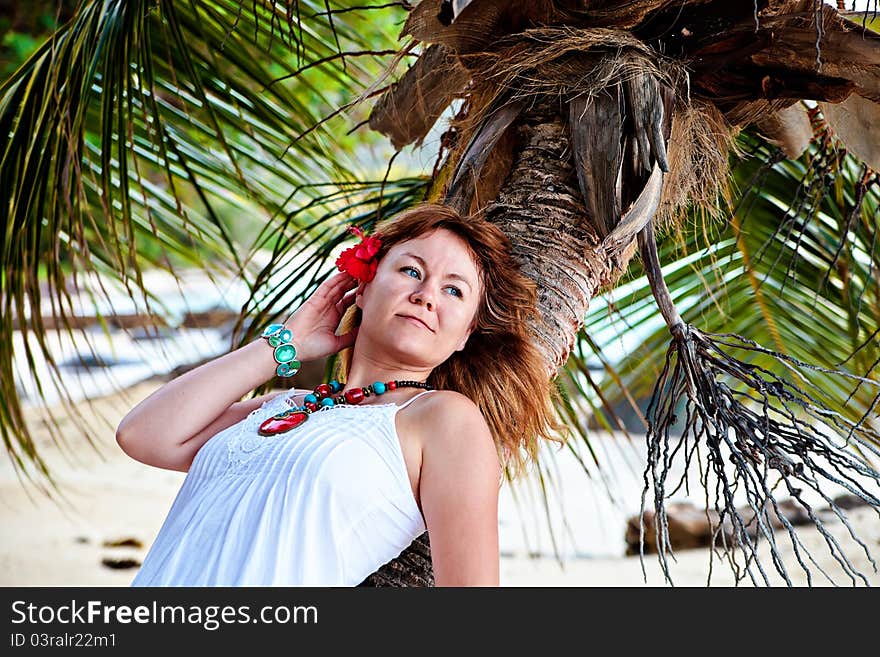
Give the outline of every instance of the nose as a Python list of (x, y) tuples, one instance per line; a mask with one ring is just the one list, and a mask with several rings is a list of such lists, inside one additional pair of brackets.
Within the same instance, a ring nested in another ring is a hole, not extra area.
[(412, 293), (411, 298), (412, 302), (419, 305), (424, 304), (428, 311), (432, 311), (435, 304), (433, 293), (430, 289), (428, 285), (422, 285)]

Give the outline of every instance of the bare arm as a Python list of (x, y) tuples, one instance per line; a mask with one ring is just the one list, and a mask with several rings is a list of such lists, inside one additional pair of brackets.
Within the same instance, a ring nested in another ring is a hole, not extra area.
[(455, 393), (434, 393), (446, 397), (435, 401), (442, 404), (442, 410), (425, 413), (432, 426), (427, 428), (431, 439), (424, 441), (420, 493), (420, 497), (430, 537), (431, 553), (436, 586), (499, 586), (498, 499), (501, 468), (489, 428), (477, 407), (469, 400)]
[(121, 448), (131, 457), (146, 464), (168, 469), (186, 471), (197, 452), (210, 437), (241, 420), (278, 392), (251, 399), (240, 401), (243, 396), (272, 377), (275, 365), (271, 350), (263, 339), (259, 339), (233, 352), (226, 354), (185, 373), (164, 385), (138, 404), (123, 418), (116, 430), (116, 439)]
[[(136, 460), (167, 469), (188, 470), (194, 456), (207, 440), (221, 430), (238, 422), (276, 393), (242, 401), (242, 397), (274, 376), (276, 364), (273, 357), (273, 350), (264, 339), (258, 338), (248, 344), (198, 367), (167, 383), (138, 404), (124, 417), (117, 428), (116, 437), (121, 448)], [(329, 278), (285, 323), (292, 330), (299, 360), (304, 361), (325, 356), (349, 345), (354, 335), (336, 336), (335, 332), (342, 314), (354, 299), (352, 287), (354, 280), (347, 274), (340, 273)]]

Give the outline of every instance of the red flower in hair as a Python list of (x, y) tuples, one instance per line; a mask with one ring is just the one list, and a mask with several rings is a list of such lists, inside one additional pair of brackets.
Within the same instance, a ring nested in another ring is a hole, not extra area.
[(368, 282), (372, 280), (375, 275), (378, 264), (376, 257), (381, 245), (381, 240), (374, 236), (366, 236), (361, 228), (354, 226), (350, 226), (348, 231), (362, 239), (360, 243), (343, 251), (335, 262), (339, 270), (347, 272), (359, 281)]

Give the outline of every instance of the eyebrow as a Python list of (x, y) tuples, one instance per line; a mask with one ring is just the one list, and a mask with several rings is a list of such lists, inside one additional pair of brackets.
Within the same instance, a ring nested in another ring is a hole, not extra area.
[[(473, 289), (471, 282), (463, 276), (459, 274), (455, 273), (449, 273), (446, 277), (453, 279), (460, 280), (470, 288)], [(421, 257), (417, 255), (412, 253), (407, 252), (400, 255), (404, 256), (408, 256), (418, 261), (423, 267), (427, 268), (427, 264), (425, 260)]]

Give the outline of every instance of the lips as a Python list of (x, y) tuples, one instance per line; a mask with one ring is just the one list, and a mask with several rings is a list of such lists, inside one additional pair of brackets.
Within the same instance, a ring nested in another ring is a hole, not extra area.
[(411, 315), (397, 315), (400, 317), (414, 321), (433, 333), (435, 331), (431, 327), (427, 325), (424, 321), (418, 318)]

